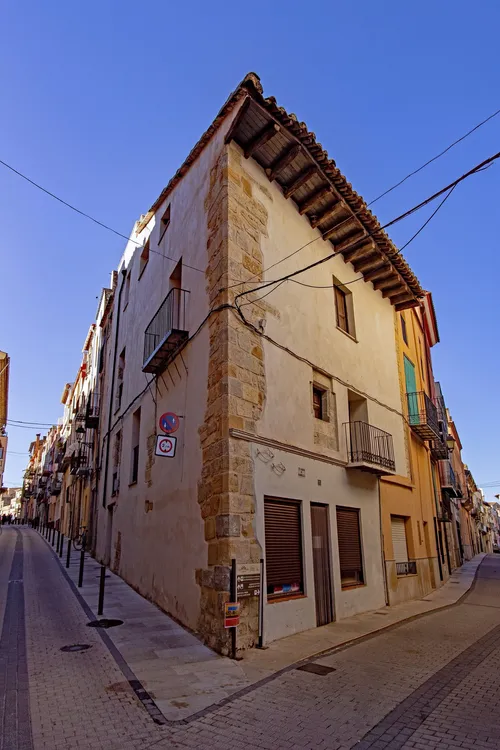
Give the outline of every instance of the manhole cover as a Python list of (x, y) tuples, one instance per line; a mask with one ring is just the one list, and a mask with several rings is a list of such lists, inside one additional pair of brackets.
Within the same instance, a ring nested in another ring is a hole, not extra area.
[(322, 676), (324, 676), (334, 671), (334, 668), (314, 663), (308, 663), (297, 668), (297, 670), (306, 672)]
[(78, 652), (85, 651), (91, 648), (92, 646), (88, 644), (72, 644), (74, 645), (69, 645), (65, 646), (60, 649), (63, 652)]
[(105, 628), (105, 629), (121, 625), (123, 624), (123, 621), (118, 619), (108, 619), (104, 618), (99, 620), (91, 621), (86, 625), (90, 627), (101, 628)]

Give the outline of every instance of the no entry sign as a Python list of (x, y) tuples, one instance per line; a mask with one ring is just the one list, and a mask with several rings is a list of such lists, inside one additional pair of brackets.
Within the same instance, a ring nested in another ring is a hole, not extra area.
[(156, 446), (155, 455), (159, 456), (168, 457), (174, 457), (176, 449), (177, 438), (164, 435), (157, 435), (156, 442)]
[(167, 412), (162, 414), (159, 420), (159, 426), (161, 430), (167, 434), (171, 434), (177, 431), (179, 427), (179, 419), (178, 415), (172, 412)]

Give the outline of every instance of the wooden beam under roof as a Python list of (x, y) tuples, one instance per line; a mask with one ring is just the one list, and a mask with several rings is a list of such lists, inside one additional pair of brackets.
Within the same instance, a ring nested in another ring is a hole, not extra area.
[(412, 297), (413, 295), (402, 279), (398, 285), (390, 288), (387, 288), (382, 291), (382, 296), (385, 298), (389, 298), (392, 302), (392, 299), (405, 294), (411, 294)]
[(290, 197), (313, 177), (313, 176), (317, 174), (317, 170), (315, 166), (312, 166), (302, 171), (295, 179), (290, 185), (283, 189), (283, 194), (286, 199), (290, 198)]
[(374, 282), (374, 286), (377, 290), (381, 290), (392, 286), (401, 281), (395, 269), (392, 269), (392, 272), (379, 281)]
[(408, 302), (399, 303), (394, 305), (396, 311), (399, 312), (409, 308), (416, 307), (414, 306), (418, 305), (418, 300), (414, 299), (410, 300), (406, 301)]
[(401, 294), (390, 299), (391, 304), (395, 305), (400, 304), (404, 304), (405, 302), (416, 301), (413, 294), (409, 291), (408, 291)]
[[(360, 230), (347, 237), (339, 243), (334, 243), (335, 249), (340, 253), (349, 248), (352, 244), (357, 242), (362, 239), (366, 238), (366, 234), (365, 230)], [(333, 228), (321, 236), (325, 239), (330, 239), (331, 235), (335, 234), (335, 228)]]
[(280, 126), (271, 120), (256, 136), (254, 136), (244, 148), (244, 154), (245, 158), (250, 158), (254, 152), (264, 145), (280, 132), (281, 130)]
[(326, 185), (328, 186), (323, 186), (317, 190), (300, 204), (298, 208), (299, 214), (303, 214), (309, 209), (313, 207), (318, 201), (332, 193), (332, 189), (330, 185)]
[(381, 255), (379, 251), (374, 251), (366, 256), (360, 259), (352, 261), (356, 272), (364, 273), (374, 268), (379, 268), (381, 260)]
[(270, 181), (274, 181), (279, 174), (288, 166), (290, 165), (302, 150), (301, 144), (294, 144), (282, 155), (273, 163), (271, 167), (266, 169), (266, 173)]
[(335, 214), (343, 202), (339, 199), (332, 204), (327, 207), (322, 213), (316, 215), (311, 218), (311, 224), (312, 228), (315, 228), (321, 223)]
[(371, 281), (375, 283), (378, 280), (386, 277), (394, 273), (394, 268), (385, 258), (381, 261), (380, 265), (365, 273), (364, 276), (366, 282)]
[(364, 237), (359, 239), (346, 248), (341, 251), (346, 262), (352, 262), (353, 257), (360, 257), (364, 255), (367, 255), (377, 248), (372, 239), (368, 237)]

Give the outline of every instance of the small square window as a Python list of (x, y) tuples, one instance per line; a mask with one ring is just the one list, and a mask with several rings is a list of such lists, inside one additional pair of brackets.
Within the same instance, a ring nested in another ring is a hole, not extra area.
[(171, 211), (170, 204), (169, 204), (161, 218), (160, 225), (160, 234), (158, 244), (161, 242), (168, 228), (170, 223)]
[(408, 340), (406, 323), (404, 315), (401, 312), (401, 327), (403, 340), (406, 345), (408, 345)]

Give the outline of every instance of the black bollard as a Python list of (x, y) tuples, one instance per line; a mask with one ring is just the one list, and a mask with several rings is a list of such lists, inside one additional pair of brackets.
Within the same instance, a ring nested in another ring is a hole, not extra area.
[(100, 576), (99, 596), (98, 605), (98, 609), (97, 614), (99, 616), (103, 614), (104, 596), (105, 580), (106, 568), (103, 564), (101, 567)]
[(71, 543), (71, 540), (68, 536), (67, 545), (67, 551), (66, 564), (66, 568), (69, 568), (70, 564)]
[(59, 529), (57, 532), (56, 552), (57, 555), (59, 553), (60, 541), (61, 533)]
[(61, 534), (61, 537), (59, 551), (59, 558), (62, 558), (63, 553), (64, 539), (64, 534)]
[(81, 588), (83, 584), (84, 565), (85, 557), (85, 551), (83, 547), (82, 548), (80, 554), (80, 561), (79, 572), (78, 587)]
[(52, 533), (51, 546), (54, 547), (55, 541), (55, 526), (53, 526), (52, 531)]

